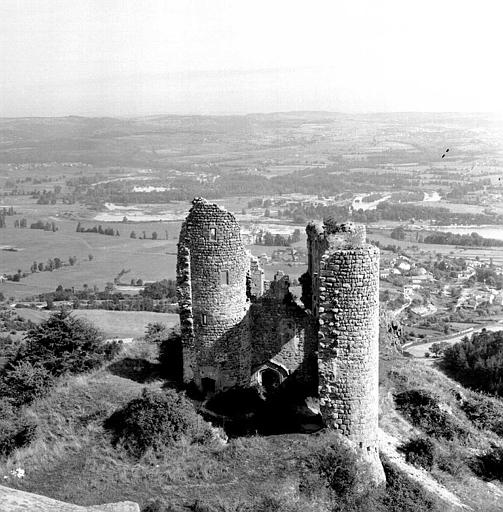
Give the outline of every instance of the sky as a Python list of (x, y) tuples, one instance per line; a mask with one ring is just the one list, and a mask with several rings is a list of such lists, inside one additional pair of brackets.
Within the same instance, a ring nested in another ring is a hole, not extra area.
[(81, 115), (88, 116), (137, 116), (159, 114), (223, 114), (304, 110), (355, 112), (407, 111), (484, 112), (503, 113), (503, 2), (497, 0), (130, 0), (0, 0), (0, 117)]

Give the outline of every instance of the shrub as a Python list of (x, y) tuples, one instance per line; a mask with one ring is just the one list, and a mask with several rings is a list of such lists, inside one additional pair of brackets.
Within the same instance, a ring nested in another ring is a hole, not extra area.
[(146, 505), (141, 509), (141, 512), (174, 512), (176, 511), (172, 507), (166, 506), (160, 500), (156, 499), (157, 500), (152, 501)]
[(182, 394), (170, 389), (164, 392), (144, 390), (139, 398), (134, 399), (113, 414), (105, 423), (105, 427), (114, 432), (114, 443), (121, 443), (128, 452), (134, 456), (140, 457), (148, 450), (160, 451), (164, 446), (172, 445), (184, 439), (193, 442), (203, 439), (210, 430), (211, 426), (202, 419), (196, 412), (192, 403)]
[(6, 369), (0, 382), (0, 393), (4, 396), (10, 397), (15, 405), (19, 406), (25, 404), (29, 404), (35, 399), (44, 395), (53, 384), (53, 378), (49, 372), (39, 363), (33, 364), (27, 361), (20, 361)]
[(418, 438), (412, 439), (402, 445), (400, 449), (405, 453), (406, 461), (414, 465), (428, 470), (432, 468), (436, 458), (436, 448), (433, 442), (429, 438)]
[(467, 433), (458, 423), (443, 410), (441, 409), (439, 399), (425, 390), (419, 389), (414, 389), (395, 394), (395, 402), (398, 409), (415, 426), (422, 429), (426, 434), (438, 438), (443, 438), (449, 440), (466, 437)]
[(386, 486), (385, 493), (381, 501), (384, 506), (383, 511), (390, 512), (439, 512), (441, 509), (438, 503), (417, 483), (411, 479), (390, 463), (385, 457), (381, 457), (386, 477)]
[(92, 370), (115, 356), (120, 351), (120, 343), (105, 343), (103, 333), (96, 328), (88, 321), (71, 316), (69, 312), (62, 310), (51, 316), (45, 321), (29, 330), (25, 337), (25, 344), (17, 355), (17, 360), (28, 361), (34, 365), (39, 364), (45, 367), (52, 375), (57, 376), (67, 373), (80, 373)]
[[(359, 476), (358, 471), (357, 460), (355, 452), (341, 442), (335, 441), (326, 446), (322, 446), (309, 455), (305, 462), (307, 468), (310, 473), (319, 476), (324, 484), (339, 497), (343, 497), (353, 493)], [(312, 492), (304, 487), (302, 491)]]
[(503, 447), (499, 446), (493, 446), (491, 449), (473, 459), (470, 465), (473, 471), (479, 476), (487, 480), (495, 480), (503, 481)]
[(503, 436), (503, 405), (484, 397), (477, 397), (477, 399), (467, 399), (462, 402), (461, 408), (465, 413), (470, 421), (479, 429), (487, 429), (492, 431), (502, 438)]
[(36, 437), (37, 425), (30, 421), (14, 407), (10, 401), (4, 398), (0, 400), (0, 456), (8, 456), (16, 449), (27, 445)]
[(145, 341), (153, 343), (159, 343), (168, 338), (170, 334), (170, 330), (167, 325), (159, 322), (154, 322), (147, 325), (145, 336)]

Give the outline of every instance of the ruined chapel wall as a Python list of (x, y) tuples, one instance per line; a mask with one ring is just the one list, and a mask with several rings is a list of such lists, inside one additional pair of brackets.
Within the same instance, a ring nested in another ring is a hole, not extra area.
[(286, 304), (273, 299), (264, 299), (252, 304), (250, 311), (251, 339), (252, 343), (252, 372), (268, 361), (277, 363), (287, 370), (289, 374), (302, 370), (307, 348), (306, 343), (306, 330), (307, 318), (303, 310), (295, 304)]
[(320, 404), (321, 412), (327, 426), (347, 436), (359, 446), (377, 458), (378, 440), (378, 350), (379, 303), (379, 250), (374, 246), (366, 244), (360, 247), (345, 249), (326, 254), (321, 258), (320, 267), (318, 304), (319, 330), (318, 365)]

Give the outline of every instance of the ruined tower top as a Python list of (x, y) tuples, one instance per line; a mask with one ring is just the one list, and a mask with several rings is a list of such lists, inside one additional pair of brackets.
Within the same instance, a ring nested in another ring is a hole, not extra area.
[(313, 221), (308, 224), (306, 228), (309, 244), (316, 240), (323, 248), (323, 250), (334, 250), (354, 248), (366, 245), (366, 229), (364, 225), (351, 222), (341, 223), (330, 217), (320, 221)]

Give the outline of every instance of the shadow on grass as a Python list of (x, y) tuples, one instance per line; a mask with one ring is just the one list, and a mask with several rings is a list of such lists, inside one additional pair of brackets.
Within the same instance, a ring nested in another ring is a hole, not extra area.
[(161, 365), (141, 358), (135, 358), (125, 357), (112, 363), (107, 367), (108, 371), (114, 375), (141, 383), (146, 383), (163, 378), (162, 373)]

